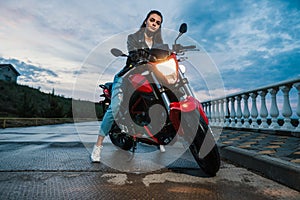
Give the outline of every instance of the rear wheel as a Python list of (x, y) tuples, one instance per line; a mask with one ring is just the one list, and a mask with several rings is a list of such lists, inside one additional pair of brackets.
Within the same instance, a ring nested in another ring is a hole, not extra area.
[(115, 124), (115, 126), (111, 131), (109, 135), (110, 138), (113, 144), (124, 150), (128, 151), (129, 150), (133, 147), (134, 143), (134, 142), (131, 136), (126, 135), (125, 133), (121, 133), (121, 131)]
[[(185, 135), (191, 136), (195, 139), (189, 138), (186, 139), (190, 144), (189, 148), (193, 156), (197, 163), (205, 173), (211, 176), (215, 176), (219, 170), (220, 166), (220, 157), (217, 145), (216, 144), (211, 130), (204, 121), (201, 116), (196, 115), (185, 113), (184, 120), (184, 124), (183, 124)], [(193, 123), (197, 118), (199, 119), (197, 123)], [(190, 118), (193, 117), (193, 119)]]

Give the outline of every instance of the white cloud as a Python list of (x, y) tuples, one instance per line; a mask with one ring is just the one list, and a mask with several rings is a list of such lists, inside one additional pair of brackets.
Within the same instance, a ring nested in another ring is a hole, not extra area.
[[(188, 22), (189, 27), (188, 36), (195, 36), (195, 40), (200, 41), (209, 53), (220, 70), (229, 69), (239, 69), (253, 65), (253, 60), (246, 58), (253, 51), (262, 52), (261, 57), (265, 59), (274, 59), (279, 53), (293, 51), (300, 46), (298, 30), (300, 25), (296, 22), (300, 15), (298, 9), (288, 10), (284, 1), (275, 2), (271, 1), (249, 1), (224, 2), (221, 7), (219, 2), (210, 1), (206, 2), (189, 0), (191, 1), (157, 0), (151, 1), (141, 0), (125, 1), (96, 1), (90, 0), (83, 2), (79, 0), (67, 1), (10, 0), (0, 2), (0, 45), (0, 56), (6, 58), (13, 58), (44, 69), (48, 69), (55, 72), (58, 76), (50, 76), (46, 74), (40, 74), (39, 80), (46, 76), (47, 80), (54, 83), (41, 82), (40, 86), (46, 90), (54, 88), (58, 91), (62, 91), (67, 96), (72, 93), (72, 85), (76, 80), (76, 72), (83, 73), (81, 65), (89, 56), (91, 51), (101, 43), (120, 33), (129, 32), (138, 28), (148, 11), (152, 9), (160, 10), (164, 16), (163, 27), (177, 30), (181, 22)], [(86, 90), (90, 92), (98, 80), (94, 75), (100, 71), (96, 66), (83, 75), (88, 79)], [(111, 58), (108, 51), (103, 56), (103, 63), (108, 63)], [(114, 43), (114, 47), (119, 46), (125, 50), (126, 40), (122, 44)], [(95, 58), (95, 65), (106, 68)], [(34, 85), (34, 80), (27, 85)], [(292, 27), (288, 23), (293, 23)], [(276, 39), (281, 40), (276, 43)]]
[[(57, 73), (59, 77), (47, 77), (59, 85), (49, 85), (41, 83), (43, 88), (51, 88), (56, 87), (66, 91), (75, 80), (73, 72), (79, 69), (83, 61), (96, 46), (109, 38), (113, 35), (126, 31), (135, 29), (139, 27), (148, 11), (152, 9), (156, 9), (161, 10), (166, 17), (166, 21), (171, 22), (173, 17), (180, 8), (178, 4), (171, 1), (164, 1), (163, 6), (160, 0), (152, 1), (107, 1), (83, 1), (76, 0), (71, 3), (67, 1), (48, 1), (28, 0), (16, 1), (13, 0), (9, 1), (1, 1), (0, 6), (0, 10), (1, 14), (0, 19), (0, 56), (7, 59), (12, 58), (38, 66), (45, 69), (51, 69)], [(35, 83), (33, 82), (27, 84), (30, 85)]]
[[(288, 9), (286, 4), (280, 1), (275, 3), (272, 1), (242, 1), (239, 6), (230, 5), (225, 12), (219, 7), (215, 8), (212, 22), (208, 29), (203, 30), (204, 26), (202, 21), (199, 22), (196, 31), (199, 30), (206, 35), (206, 39), (201, 39), (205, 48), (207, 49), (221, 69), (241, 69), (252, 65), (253, 61), (247, 60), (247, 56), (256, 51), (263, 51), (262, 57), (266, 58), (275, 57), (284, 52), (292, 51), (300, 47), (299, 36), (295, 33), (299, 27), (299, 23), (297, 23), (297, 17), (299, 18), (300, 12), (297, 10), (292, 10)], [(212, 6), (207, 8), (208, 10), (212, 9)], [(211, 20), (210, 18), (205, 20)]]

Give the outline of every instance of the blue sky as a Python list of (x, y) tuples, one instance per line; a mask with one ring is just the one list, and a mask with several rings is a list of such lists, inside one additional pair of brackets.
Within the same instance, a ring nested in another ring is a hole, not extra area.
[[(80, 92), (76, 93), (76, 98), (94, 100), (96, 90), (95, 86), (99, 80), (99, 76), (92, 76), (97, 73), (97, 69), (93, 67), (93, 71), (86, 70), (83, 66), (87, 58), (91, 57), (91, 52), (118, 34), (130, 33), (138, 28), (148, 11), (152, 9), (160, 10), (164, 17), (163, 28), (177, 30), (182, 21), (188, 23), (188, 31), (186, 35), (196, 41), (209, 55), (217, 67), (224, 83), (226, 93), (248, 90), (299, 76), (300, 72), (300, 0), (261, 0), (212, 0), (208, 1), (190, 0), (155, 0), (151, 1), (143, 0), (124, 1), (120, 0), (93, 0), (82, 1), (78, 0), (66, 1), (11, 0), (0, 2), (0, 63), (12, 63), (21, 74), (18, 83), (41, 89), (42, 91), (49, 92), (54, 88), (56, 93), (69, 97), (73, 96), (74, 84), (78, 83), (78, 74), (86, 73), (85, 78), (86, 82), (81, 82)], [(115, 59), (105, 53), (104, 57), (109, 57), (107, 63)], [(99, 64), (99, 71), (104, 70), (105, 66)], [(107, 76), (107, 80), (113, 79), (111, 76)], [(201, 86), (194, 86), (200, 90)], [(125, 42), (119, 46), (125, 46)]]

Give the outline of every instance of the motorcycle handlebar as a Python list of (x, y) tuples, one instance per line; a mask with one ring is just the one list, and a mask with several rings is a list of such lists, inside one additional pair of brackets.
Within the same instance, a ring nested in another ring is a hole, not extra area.
[(177, 52), (181, 52), (185, 50), (196, 50), (196, 45), (183, 46), (180, 44), (174, 44), (173, 47), (173, 51)]
[(182, 49), (187, 49), (185, 50), (191, 49), (195, 49), (197, 47), (194, 45), (190, 45), (188, 46), (182, 46)]

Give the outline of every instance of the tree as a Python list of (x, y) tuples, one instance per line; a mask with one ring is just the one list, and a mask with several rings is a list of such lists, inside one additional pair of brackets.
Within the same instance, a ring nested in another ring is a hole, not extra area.
[(36, 117), (37, 115), (37, 110), (33, 101), (29, 95), (25, 92), (23, 94), (23, 100), (21, 104), (19, 104), (18, 109), (18, 115), (21, 117)]
[(44, 116), (50, 118), (59, 118), (64, 117), (63, 108), (64, 107), (60, 105), (57, 100), (55, 96), (54, 95), (54, 88), (51, 95), (50, 94), (48, 100), (49, 102), (48, 109), (45, 109), (45, 111)]

